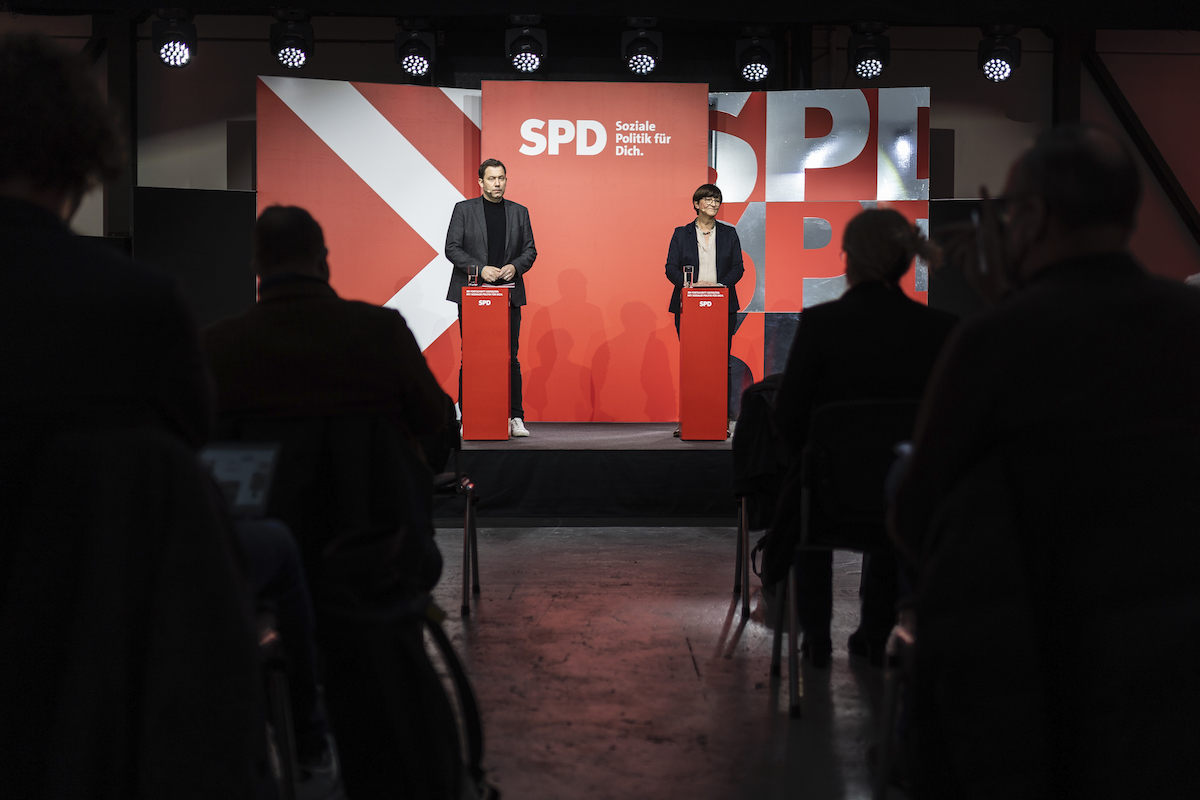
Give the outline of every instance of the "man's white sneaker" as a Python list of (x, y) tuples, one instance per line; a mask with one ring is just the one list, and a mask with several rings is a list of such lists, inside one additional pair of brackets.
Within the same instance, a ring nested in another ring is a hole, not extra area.
[(530, 435), (521, 418), (510, 418), (509, 424), (510, 434), (511, 437), (527, 437)]

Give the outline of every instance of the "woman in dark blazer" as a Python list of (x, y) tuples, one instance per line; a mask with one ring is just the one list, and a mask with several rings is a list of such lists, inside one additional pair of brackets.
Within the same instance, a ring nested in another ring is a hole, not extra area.
[[(929, 308), (907, 297), (898, 285), (917, 255), (934, 262), (940, 251), (898, 212), (887, 208), (864, 211), (849, 222), (842, 238), (848, 288), (840, 299), (803, 310), (776, 401), (775, 416), (777, 430), (797, 459), (805, 444), (812, 410), (834, 401), (920, 398), (937, 357), (956, 320), (952, 315)], [(897, 595), (897, 564), (892, 553), (872, 554), (864, 564), (860, 626), (849, 642), (850, 652), (880, 664), (884, 645), (893, 625)], [(815, 666), (827, 666), (832, 650), (830, 631), (832, 551), (801, 551), (797, 560), (798, 596), (804, 637), (802, 651)], [(787, 547), (787, 563), (764, 564), (764, 583), (791, 564), (791, 549)]]
[[(728, 351), (736, 327), (739, 304), (736, 287), (744, 272), (740, 242), (735, 226), (717, 223), (716, 217), (722, 202), (722, 193), (715, 184), (703, 184), (694, 192), (692, 201), (696, 214), (696, 219), (675, 229), (670, 242), (665, 269), (666, 277), (675, 285), (668, 310), (674, 314), (677, 335), (680, 327), (680, 299), (684, 281), (684, 267), (692, 267), (694, 286), (721, 285), (729, 288), (729, 318), (727, 348), (727, 364), (729, 364)], [(727, 370), (727, 396), (730, 375)]]

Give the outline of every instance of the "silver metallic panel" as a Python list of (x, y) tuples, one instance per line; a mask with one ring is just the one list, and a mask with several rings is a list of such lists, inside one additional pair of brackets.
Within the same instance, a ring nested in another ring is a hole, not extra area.
[(845, 275), (827, 278), (803, 278), (803, 304), (804, 308), (836, 300), (841, 297), (847, 287)]
[[(805, 200), (804, 179), (806, 170), (841, 166), (850, 162), (861, 153), (868, 139), (870, 123), (870, 110), (862, 90), (848, 90), (809, 90), (770, 92), (767, 97), (766, 176), (766, 200), (770, 202), (793, 202)], [(806, 108), (823, 108), (829, 111), (833, 120), (832, 132), (825, 137), (806, 138), (804, 125)]]
[(805, 217), (803, 232), (803, 249), (808, 250), (820, 249), (829, 245), (833, 236), (832, 226), (827, 220), (817, 217)]
[(918, 180), (916, 176), (918, 156), (918, 107), (929, 107), (929, 88), (885, 88), (879, 90), (877, 200), (928, 200), (928, 179)]
[(709, 163), (717, 172), (717, 184), (721, 191), (724, 202), (746, 202), (755, 187), (758, 173), (757, 157), (752, 146), (742, 139), (721, 131), (712, 131), (710, 138), (710, 154)]
[[(919, 256), (915, 260), (915, 290), (921, 292), (928, 292), (928, 287), (929, 267), (927, 262)], [(921, 233), (928, 238), (929, 230), (929, 219), (917, 219), (916, 226)]]
[(755, 202), (749, 204), (735, 227), (743, 250), (753, 261), (755, 268), (755, 284), (753, 293), (748, 302), (744, 295), (738, 297), (743, 304), (741, 310), (747, 312), (765, 312), (766, 265), (765, 260), (766, 217), (765, 210), (767, 205), (763, 202)]
[(709, 93), (708, 97), (710, 110), (715, 110), (735, 117), (739, 116), (750, 96), (751, 92), (732, 92), (730, 93)]

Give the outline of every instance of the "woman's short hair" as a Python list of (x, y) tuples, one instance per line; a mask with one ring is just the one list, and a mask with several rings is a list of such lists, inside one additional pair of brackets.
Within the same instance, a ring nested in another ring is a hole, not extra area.
[(84, 60), (39, 34), (10, 34), (0, 39), (0, 182), (22, 177), (41, 187), (58, 191), (83, 193), (99, 180), (113, 180), (121, 175), (125, 161), (124, 142), (115, 119)]
[(714, 197), (720, 201), (723, 201), (721, 190), (715, 185), (710, 183), (706, 183), (697, 188), (693, 195), (693, 210), (697, 209), (695, 204), (706, 198)]
[(873, 281), (883, 281), (894, 286), (906, 274), (914, 258), (919, 255), (933, 266), (940, 262), (941, 250), (899, 213), (891, 209), (869, 209), (860, 213), (849, 222), (844, 231), (842, 246), (846, 256), (847, 278), (851, 284)]

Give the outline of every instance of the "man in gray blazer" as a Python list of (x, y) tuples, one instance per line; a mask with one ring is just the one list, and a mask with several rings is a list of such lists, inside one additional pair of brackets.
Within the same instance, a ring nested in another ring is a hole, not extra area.
[[(510, 293), (510, 435), (518, 438), (530, 435), (523, 423), (522, 386), (518, 352), (521, 308), (526, 302), (523, 276), (532, 266), (537, 254), (527, 208), (504, 198), (507, 178), (504, 165), (496, 159), (487, 159), (479, 166), (479, 183), (483, 195), (455, 204), (446, 238), (445, 254), (453, 267), (447, 299), (459, 305), (459, 328), (462, 320), (461, 289), (468, 283), (468, 267), (477, 268), (482, 284), (513, 284)], [(460, 362), (459, 399), (461, 405), (462, 385)]]

